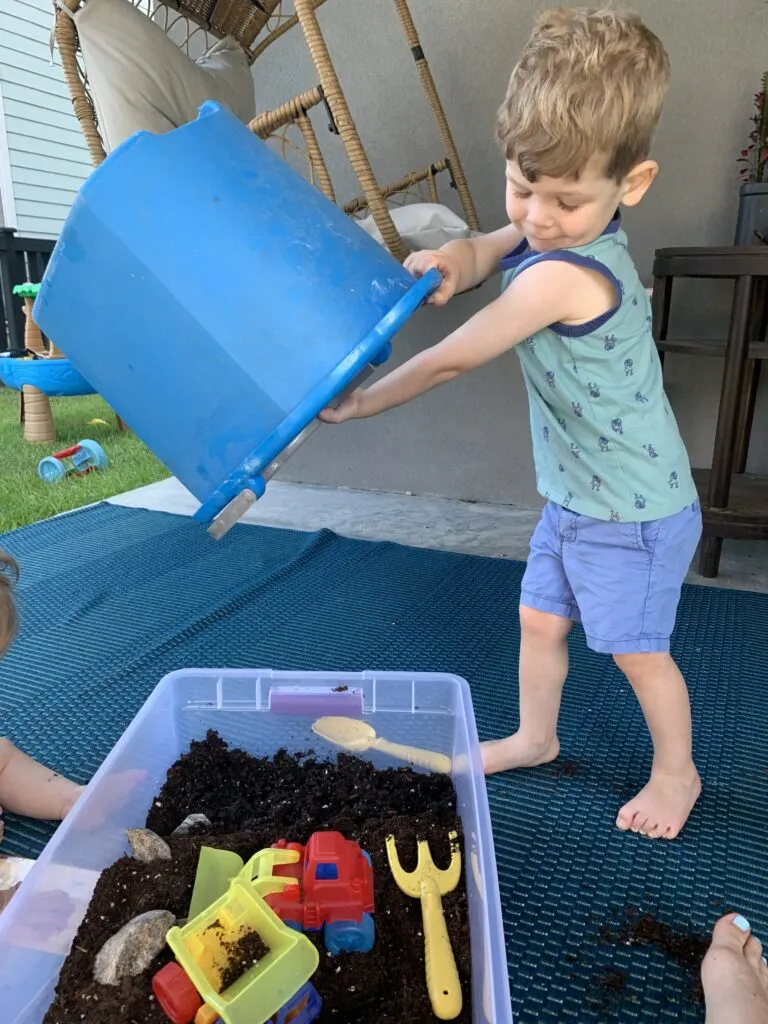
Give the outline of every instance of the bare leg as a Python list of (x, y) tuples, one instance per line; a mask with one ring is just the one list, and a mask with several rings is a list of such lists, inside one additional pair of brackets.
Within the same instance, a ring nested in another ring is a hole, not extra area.
[(706, 1002), (706, 1024), (768, 1024), (768, 968), (762, 958), (762, 948), (758, 939), (751, 935), (748, 922), (742, 916), (730, 914), (718, 921), (714, 929), (712, 944), (702, 964), (702, 980)]
[(567, 637), (572, 627), (572, 622), (559, 616), (520, 606), (521, 644), (519, 668), (520, 726), (515, 734), (504, 739), (482, 744), (482, 754), (485, 773), (490, 774), (515, 768), (536, 766), (553, 760), (558, 756), (560, 747), (557, 735), (557, 724), (563, 687), (568, 671)]
[(80, 795), (83, 788), (23, 754), (7, 738), (0, 738), (0, 804), (5, 810), (36, 818), (58, 820), (64, 818)]
[(701, 791), (700, 779), (692, 758), (692, 733), (689, 697), (686, 685), (676, 664), (668, 653), (615, 655), (616, 663), (626, 676), (638, 699), (650, 731), (654, 750), (651, 778), (642, 791), (619, 811), (616, 825), (623, 830), (630, 830), (652, 838), (674, 839), (682, 829)]

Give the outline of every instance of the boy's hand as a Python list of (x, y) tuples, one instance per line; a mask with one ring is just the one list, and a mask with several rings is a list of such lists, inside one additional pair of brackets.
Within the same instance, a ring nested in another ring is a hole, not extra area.
[(437, 269), (442, 276), (442, 282), (440, 286), (429, 298), (429, 303), (440, 306), (445, 304), (453, 297), (457, 290), (460, 278), (460, 269), (456, 262), (448, 252), (441, 250), (424, 250), (411, 254), (404, 263), (405, 268), (416, 277), (420, 278), (431, 269)]
[(321, 411), (319, 415), (320, 420), (327, 423), (339, 424), (351, 419), (359, 418), (361, 414), (361, 400), (363, 393), (363, 389), (357, 389), (349, 395), (335, 408), (328, 407)]

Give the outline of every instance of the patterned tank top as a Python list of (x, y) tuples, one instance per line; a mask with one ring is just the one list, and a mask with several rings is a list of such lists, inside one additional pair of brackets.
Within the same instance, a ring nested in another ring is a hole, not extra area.
[(650, 302), (627, 249), (627, 239), (617, 216), (598, 239), (584, 246), (538, 254), (524, 242), (502, 261), (505, 288), (528, 267), (545, 260), (562, 260), (602, 273), (616, 289), (616, 305), (598, 318), (581, 325), (552, 324), (517, 346), (529, 397), (537, 487), (542, 497), (581, 514), (602, 520), (643, 522), (673, 515), (697, 499), (687, 452), (664, 390), (660, 360), (653, 338)]

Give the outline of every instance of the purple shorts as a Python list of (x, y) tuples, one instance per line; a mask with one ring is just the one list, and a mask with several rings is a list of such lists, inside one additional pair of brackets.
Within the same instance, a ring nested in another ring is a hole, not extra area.
[(582, 623), (589, 647), (598, 652), (613, 654), (668, 652), (682, 587), (703, 530), (699, 501), (671, 516), (650, 522), (610, 522), (592, 519), (548, 502), (532, 538), (530, 553), (521, 588), (521, 605)]

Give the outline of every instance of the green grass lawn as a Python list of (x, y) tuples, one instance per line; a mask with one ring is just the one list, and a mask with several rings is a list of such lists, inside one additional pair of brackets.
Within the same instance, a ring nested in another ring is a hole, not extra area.
[[(118, 432), (114, 414), (103, 400), (96, 396), (51, 399), (57, 430), (57, 440), (50, 444), (33, 444), (24, 440), (22, 427), (19, 422), (19, 393), (0, 386), (0, 533), (151, 483), (168, 476), (167, 471), (130, 431)], [(70, 476), (58, 484), (46, 484), (37, 477), (37, 464), (42, 457), (63, 449), (84, 439), (95, 440), (105, 449), (110, 465), (106, 471), (90, 473), (80, 478)], [(107, 425), (88, 422), (93, 419), (103, 419)]]

